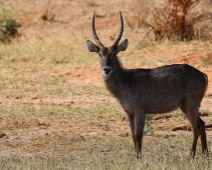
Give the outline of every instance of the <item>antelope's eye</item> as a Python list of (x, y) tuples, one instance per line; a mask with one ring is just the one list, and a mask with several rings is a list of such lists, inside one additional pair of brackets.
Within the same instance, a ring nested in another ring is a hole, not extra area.
[(103, 57), (103, 54), (100, 52), (98, 53), (101, 58)]

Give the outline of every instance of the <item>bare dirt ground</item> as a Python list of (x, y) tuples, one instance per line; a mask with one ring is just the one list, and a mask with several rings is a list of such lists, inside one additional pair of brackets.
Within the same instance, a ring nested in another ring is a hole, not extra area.
[[(96, 26), (100, 37), (102, 37), (102, 41), (111, 42), (115, 38), (119, 25), (118, 10), (122, 9), (125, 17), (131, 12), (127, 4), (114, 1), (111, 1), (109, 6), (106, 1), (96, 1), (97, 4), (93, 6), (88, 3), (92, 1), (72, 0), (51, 0), (48, 6), (48, 1), (34, 0), (6, 0), (6, 5), (11, 4), (17, 12), (17, 16), (18, 20), (22, 25), (20, 32), (24, 38), (33, 39), (37, 39), (53, 41), (59, 41), (65, 39), (71, 35), (76, 35), (79, 39), (80, 45), (84, 46), (86, 51), (86, 39), (92, 39), (90, 27), (91, 27), (91, 19), (93, 11), (97, 11), (97, 17), (98, 23)], [(10, 134), (9, 130), (2, 130), (9, 136), (0, 139), (2, 146), (6, 148), (0, 152), (0, 156), (11, 155), (23, 155), (21, 149), (8, 150), (9, 146), (5, 145), (8, 141), (19, 140), (27, 141), (33, 139), (35, 135), (41, 136), (46, 135), (58, 135), (56, 132), (70, 136), (71, 141), (75, 141), (84, 140), (84, 138), (100, 135), (109, 137), (114, 135), (123, 136), (130, 136), (128, 124), (125, 120), (118, 122), (114, 122), (113, 118), (96, 117), (101, 125), (93, 133), (92, 119), (88, 119), (87, 129), (83, 130), (80, 126), (81, 120), (74, 120), (70, 123), (65, 120), (56, 121), (50, 126), (46, 123), (41, 124), (38, 128), (30, 129), (25, 131), (17, 130), (12, 133), (16, 134), (11, 137), (7, 134)], [(180, 43), (178, 44), (165, 46), (164, 48), (158, 48), (158, 50), (148, 50), (148, 48), (140, 49), (140, 52), (153, 60), (162, 61), (155, 63), (151, 63), (140, 61), (133, 66), (125, 61), (125, 65), (130, 68), (137, 67), (149, 68), (159, 66), (164, 64), (181, 63), (187, 63), (196, 67), (208, 75), (209, 81), (208, 89), (202, 103), (201, 109), (212, 112), (212, 67), (209, 65), (204, 66), (198, 63), (207, 55), (203, 50), (196, 53), (189, 53), (189, 48), (192, 51), (193, 46), (188, 43)], [(18, 99), (2, 98), (0, 103), (30, 103), (36, 105), (44, 104), (67, 105), (71, 107), (86, 107), (107, 101), (112, 103), (116, 103), (115, 99), (109, 95), (101, 95), (90, 94), (78, 96), (72, 95), (66, 97), (47, 97), (40, 99)], [(99, 65), (92, 66), (73, 68), (69, 70), (58, 71), (65, 76), (67, 82), (71, 85), (80, 86), (82, 83), (86, 85), (92, 85), (96, 87), (104, 87), (99, 70)], [(141, 41), (137, 36), (138, 32), (127, 27), (126, 24), (126, 32), (123, 37), (129, 38), (130, 42), (135, 41)], [(158, 133), (173, 135), (177, 135), (179, 132), (165, 132), (161, 126), (161, 131), (158, 130)], [(160, 130), (161, 120), (155, 121), (153, 126), (158, 126)], [(163, 57), (168, 53), (168, 57), (173, 54), (174, 58), (166, 58), (165, 61)], [(28, 156), (34, 152), (29, 149), (27, 153), (23, 153)], [(38, 149), (36, 153), (41, 155), (46, 153)], [(60, 124), (64, 124), (64, 130), (58, 129)], [(54, 17), (48, 20), (41, 19), (44, 17)], [(207, 131), (209, 138), (212, 138), (212, 133)], [(212, 41), (207, 41), (208, 46), (211, 46)], [(131, 55), (135, 55), (139, 53), (138, 49), (136, 54), (131, 53)], [(205, 43), (198, 47), (203, 48)], [(210, 116), (205, 119), (210, 121)], [(65, 153), (66, 149), (60, 151)], [(53, 75), (58, 73), (52, 72)], [(180, 132), (180, 133), (189, 133), (187, 132)], [(149, 135), (147, 138), (151, 138)], [(45, 151), (49, 153), (51, 151)]]

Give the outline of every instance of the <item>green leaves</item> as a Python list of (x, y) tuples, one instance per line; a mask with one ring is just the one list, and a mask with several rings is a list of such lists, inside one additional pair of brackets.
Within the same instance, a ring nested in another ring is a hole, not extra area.
[(147, 134), (149, 131), (151, 134), (151, 125), (153, 116), (151, 115), (146, 115), (145, 120), (145, 127), (146, 127), (143, 132), (145, 134)]
[(12, 38), (16, 38), (14, 37), (18, 36), (18, 29), (20, 26), (21, 25), (17, 23), (16, 18), (15, 20), (11, 11), (12, 9), (11, 10), (7, 9), (4, 6), (4, 4), (1, 0), (0, 2), (0, 41), (3, 42), (10, 42)]

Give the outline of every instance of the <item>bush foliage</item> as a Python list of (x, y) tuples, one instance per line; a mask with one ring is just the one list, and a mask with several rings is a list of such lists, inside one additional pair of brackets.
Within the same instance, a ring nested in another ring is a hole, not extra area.
[(135, 25), (141, 28), (146, 29), (146, 33), (145, 37), (147, 37), (156, 41), (170, 40), (173, 41), (177, 40), (181, 41), (185, 41), (194, 39), (198, 38), (199, 39), (212, 38), (212, 26), (211, 22), (212, 18), (211, 1), (205, 0), (165, 0), (160, 2), (150, 1), (146, 2), (146, 3), (142, 0), (134, 0), (135, 4), (133, 11), (134, 17), (137, 21), (137, 24), (133, 24), (129, 23), (129, 26)]
[(1, 0), (0, 5), (0, 41), (3, 42), (10, 42), (12, 38), (14, 38), (18, 36), (19, 35), (18, 32), (18, 28), (21, 26), (17, 23), (16, 19), (14, 19), (13, 15), (10, 9), (6, 9), (3, 2)]
[(192, 20), (188, 19), (187, 17), (189, 12), (198, 4), (200, 0), (169, 0), (161, 9), (159, 8), (155, 8), (150, 11), (151, 19), (146, 23), (153, 29), (154, 33), (156, 42), (157, 41), (164, 40), (162, 39), (166, 38), (169, 40), (191, 40), (194, 36), (194, 30)]

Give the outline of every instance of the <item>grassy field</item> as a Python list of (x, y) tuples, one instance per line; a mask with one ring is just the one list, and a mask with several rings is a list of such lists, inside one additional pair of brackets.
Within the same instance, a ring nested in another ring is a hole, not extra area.
[[(102, 5), (103, 1), (86, 1), (87, 5), (74, 0), (61, 3), (63, 7), (58, 16), (62, 18), (62, 10), (66, 4), (71, 3), (76, 7), (75, 11), (77, 16), (83, 20), (72, 19), (76, 24), (66, 24), (58, 22), (38, 21), (35, 25), (36, 12), (26, 17), (32, 17), (25, 22), (25, 30), (28, 34), (10, 44), (0, 44), (0, 133), (0, 169), (20, 169), (53, 170), (71, 169), (75, 170), (94, 169), (98, 170), (113, 169), (135, 170), (148, 169), (176, 170), (181, 169), (212, 169), (211, 157), (201, 156), (199, 141), (196, 156), (193, 160), (187, 156), (192, 142), (192, 133), (188, 131), (179, 131), (173, 132), (169, 129), (176, 125), (189, 123), (178, 109), (168, 117), (153, 116), (150, 125), (146, 124), (145, 129), (150, 132), (144, 134), (142, 156), (140, 160), (135, 159), (134, 150), (129, 127), (125, 114), (114, 98), (109, 94), (103, 84), (99, 68), (98, 56), (86, 50), (86, 39), (92, 39), (90, 28), (90, 22), (92, 11), (96, 8), (102, 13), (110, 8)], [(210, 114), (202, 117), (207, 124), (211, 122), (211, 97), (212, 89), (210, 84), (212, 80), (211, 57), (211, 42), (196, 40), (189, 42), (165, 42), (161, 44), (142, 44), (137, 36), (137, 30), (131, 30), (127, 25), (124, 37), (129, 38), (130, 42), (129, 48), (126, 52), (120, 53), (120, 59), (127, 68), (143, 67), (148, 68), (174, 63), (188, 63), (208, 74), (209, 80), (208, 91), (202, 105), (201, 109)], [(107, 42), (109, 38), (103, 34), (114, 34), (113, 24), (117, 24), (116, 15), (112, 12), (106, 17), (98, 17), (101, 38)], [(208, 147), (211, 152), (212, 132), (207, 129)], [(119, 7), (114, 0), (114, 11)], [(102, 28), (102, 23), (111, 23), (112, 23)], [(20, 7), (29, 1), (22, 1)], [(31, 37), (34, 30), (37, 36)], [(30, 11), (30, 5), (25, 11)], [(72, 11), (72, 5), (68, 11)], [(41, 33), (45, 36), (39, 37)], [(51, 35), (51, 31), (56, 33)], [(83, 11), (86, 15), (82, 15)]]
[(77, 51), (69, 50), (65, 43), (39, 41), (33, 42), (26, 41), (21, 43), (15, 43), (8, 45), (1, 45), (1, 57), (0, 61), (1, 73), (1, 103), (0, 130), (7, 135), (1, 139), (0, 169), (211, 169), (211, 158), (200, 156), (199, 150), (195, 159), (188, 159), (187, 154), (191, 145), (192, 132), (170, 132), (169, 129), (174, 125), (185, 123), (187, 122), (179, 111), (172, 114), (171, 118), (165, 119), (153, 120), (152, 127), (152, 133), (145, 135), (143, 145), (143, 157), (139, 160), (135, 159), (133, 146), (127, 120), (123, 119), (125, 114), (102, 85), (95, 85), (95, 83), (85, 84), (73, 81), (76, 79), (72, 76), (79, 69), (88, 69), (87, 73), (89, 76), (89, 68), (98, 67), (98, 61), (86, 52), (81, 52), (76, 56)]

